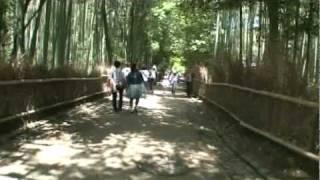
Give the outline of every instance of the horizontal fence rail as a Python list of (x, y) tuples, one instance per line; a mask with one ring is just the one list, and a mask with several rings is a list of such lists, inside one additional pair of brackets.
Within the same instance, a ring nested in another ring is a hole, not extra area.
[(39, 79), (24, 79), (20, 80), (4, 81), (0, 81), (0, 86), (14, 85), (27, 84), (32, 84), (45, 83), (58, 82), (65, 81), (63, 82), (72, 81), (93, 81), (105, 79), (109, 78), (107, 76), (103, 76), (103, 77), (83, 78), (57, 78)]
[(228, 87), (236, 89), (253, 93), (258, 94), (256, 95), (268, 96), (268, 97), (280, 100), (298, 104), (305, 106), (307, 106), (313, 108), (319, 108), (319, 104), (317, 102), (309, 101), (306, 100), (293, 97), (280, 94), (266, 91), (262, 90), (258, 90), (250, 88), (232, 84), (224, 83), (211, 83), (206, 85), (215, 86), (221, 86)]
[(37, 113), (48, 110), (52, 109), (57, 107), (66, 105), (78, 102), (86, 99), (106, 93), (106, 91), (101, 91), (96, 93), (84, 96), (71, 100), (65, 101), (39, 108), (31, 110), (17, 114), (13, 115), (3, 118), (0, 119), (0, 123), (6, 122), (12, 120), (25, 117), (32, 114)]
[(98, 95), (105, 94), (104, 83), (108, 76), (102, 76), (104, 77), (86, 78), (62, 78), (40, 79), (5, 81), (0, 81), (0, 125), (11, 120), (22, 118), (29, 115), (61, 106), (69, 104), (89, 98)]
[(200, 81), (194, 81), (193, 85), (195, 90), (195, 94), (199, 96), (206, 101), (223, 110), (239, 123), (243, 127), (249, 130), (281, 145), (310, 159), (318, 161), (320, 160), (317, 147), (319, 134), (318, 129), (319, 125), (318, 118), (319, 103), (270, 92), (263, 91), (226, 83), (204, 83)]

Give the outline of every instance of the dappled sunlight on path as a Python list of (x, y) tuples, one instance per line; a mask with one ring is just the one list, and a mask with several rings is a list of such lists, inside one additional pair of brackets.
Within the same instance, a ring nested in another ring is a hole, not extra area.
[[(85, 103), (65, 112), (60, 113), (52, 117), (34, 122), (26, 133), (1, 146), (0, 159), (0, 176), (16, 179), (32, 179), (51, 180), (64, 179), (87, 180), (92, 179), (97, 180), (101, 179), (138, 180), (165, 179), (169, 176), (173, 179), (193, 180), (202, 179), (229, 179), (230, 175), (226, 173), (228, 169), (222, 162), (233, 159), (220, 142), (216, 142), (217, 138), (213, 137), (210, 141), (204, 140), (200, 136), (198, 123), (201, 119), (201, 101), (194, 99), (186, 99), (182, 93), (174, 97), (166, 95), (161, 91), (155, 91), (155, 95), (148, 95), (147, 99), (142, 99), (138, 114), (129, 113), (127, 104), (124, 111), (120, 113), (113, 113), (110, 102), (107, 98), (94, 102)], [(169, 174), (158, 174), (146, 170), (151, 167), (140, 168), (148, 165), (158, 169), (161, 163), (165, 166), (180, 166), (186, 169), (176, 177), (171, 171), (178, 171), (179, 167), (171, 167)], [(248, 179), (256, 179), (249, 173), (240, 177)], [(247, 167), (239, 165), (242, 170), (248, 172)], [(179, 161), (179, 163), (174, 162), (168, 165), (172, 161)]]

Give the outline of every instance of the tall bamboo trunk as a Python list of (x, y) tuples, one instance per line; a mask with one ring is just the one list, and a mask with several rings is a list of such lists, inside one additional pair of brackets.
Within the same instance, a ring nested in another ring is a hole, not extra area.
[(269, 33), (269, 37), (268, 44), (267, 48), (268, 54), (266, 61), (267, 61), (268, 70), (270, 73), (270, 82), (275, 90), (277, 89), (281, 89), (282, 83), (282, 66), (281, 51), (279, 27), (279, 14), (280, 2), (278, 1), (269, 1), (267, 2), (268, 6), (268, 11), (270, 24), (269, 27), (270, 28)]
[(309, 73), (310, 59), (310, 53), (312, 41), (312, 35), (313, 17), (314, 3), (311, 1), (310, 0), (309, 7), (308, 23), (307, 36), (307, 44), (306, 55), (306, 59), (303, 77), (304, 81), (308, 82), (309, 78), (308, 77)]
[(47, 0), (46, 5), (45, 23), (44, 28), (44, 34), (43, 47), (43, 51), (42, 60), (43, 58), (42, 65), (44, 66), (48, 66), (48, 49), (49, 43), (50, 29), (51, 13), (52, 0)]
[(36, 51), (37, 41), (38, 31), (40, 24), (41, 16), (42, 12), (42, 8), (46, 0), (41, 0), (37, 11), (37, 16), (36, 18), (34, 27), (30, 44), (29, 55), (28, 60), (29, 58), (29, 64), (31, 65), (33, 64), (34, 58)]
[(298, 46), (299, 36), (299, 25), (300, 9), (300, 1), (298, 1), (298, 3), (296, 7), (295, 23), (295, 29), (294, 38), (293, 53), (293, 61), (297, 66), (298, 62), (297, 59), (297, 55), (298, 49), (297, 51)]
[(243, 23), (242, 19), (243, 19), (242, 3), (240, 3), (239, 12), (239, 21), (240, 25), (239, 34), (239, 42), (240, 40), (239, 47), (239, 63), (242, 64), (243, 56), (243, 43), (242, 45), (243, 41), (243, 33), (242, 35), (243, 31), (242, 33), (243, 29)]
[(250, 12), (249, 17), (250, 15), (249, 20), (249, 29), (250, 27), (249, 33), (250, 31), (249, 40), (249, 48), (248, 63), (249, 61), (248, 66), (249, 70), (250, 70), (252, 62), (253, 62), (253, 50), (254, 42), (253, 44), (254, 32), (254, 5), (255, 4), (251, 3), (249, 9), (251, 10), (249, 10)]
[(257, 67), (261, 66), (260, 65), (261, 57), (261, 41), (262, 37), (261, 39), (262, 35), (262, 19), (263, 2), (260, 0), (259, 5), (259, 28), (258, 33), (259, 31), (258, 42), (258, 53), (257, 57), (258, 55), (257, 62)]
[(137, 1), (133, 0), (132, 3), (130, 11), (130, 25), (129, 29), (130, 27), (129, 34), (129, 42), (127, 48), (128, 49), (127, 52), (129, 58), (129, 62), (132, 63), (133, 63), (134, 59), (134, 54), (133, 50), (134, 42), (133, 43), (134, 39), (134, 34), (135, 18), (135, 5), (136, 7), (135, 2)]
[(220, 24), (220, 13), (219, 11), (217, 12), (216, 25), (215, 38), (214, 53), (214, 57), (217, 58), (218, 46), (219, 40)]
[(108, 57), (108, 61), (107, 61), (110, 66), (112, 64), (113, 56), (113, 47), (112, 47), (110, 35), (108, 21), (106, 12), (105, 3), (106, 5), (105, 0), (102, 0), (101, 10), (102, 12), (102, 17), (104, 30), (105, 42), (105, 46), (107, 51)]

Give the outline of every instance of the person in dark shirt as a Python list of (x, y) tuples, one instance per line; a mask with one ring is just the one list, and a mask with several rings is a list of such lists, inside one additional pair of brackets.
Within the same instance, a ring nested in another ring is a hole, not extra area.
[(189, 71), (186, 75), (185, 79), (186, 81), (186, 88), (187, 96), (190, 98), (192, 95), (192, 88), (193, 78), (193, 74), (190, 72)]
[[(143, 93), (144, 83), (143, 77), (140, 71), (137, 69), (136, 64), (132, 64), (131, 67), (131, 71), (128, 75), (127, 78), (127, 82), (128, 86), (127, 95), (130, 100), (130, 106), (131, 112), (137, 112), (137, 107), (140, 99)], [(135, 98), (135, 105), (133, 108), (133, 101)]]

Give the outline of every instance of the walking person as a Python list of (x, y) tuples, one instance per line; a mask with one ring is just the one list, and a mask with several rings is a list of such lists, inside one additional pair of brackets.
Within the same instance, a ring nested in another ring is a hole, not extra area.
[(153, 85), (156, 79), (156, 72), (155, 68), (153, 68), (149, 70), (149, 74), (148, 83), (150, 92), (153, 94)]
[(160, 81), (159, 76), (160, 78), (157, 66), (155, 64), (152, 66), (152, 70), (154, 70), (155, 74), (155, 82), (156, 82)]
[(187, 97), (189, 97), (189, 99), (192, 95), (192, 88), (193, 74), (190, 72), (189, 71), (186, 75), (185, 80), (186, 78), (186, 89)]
[[(121, 68), (121, 64), (119, 61), (115, 61), (114, 64), (114, 68), (111, 74), (112, 86), (112, 98), (113, 108), (114, 112), (122, 111), (123, 97), (123, 92), (125, 87), (126, 81), (126, 80)], [(117, 104), (117, 98), (119, 94), (119, 101)]]
[[(132, 113), (135, 112), (137, 112), (137, 107), (139, 103), (139, 101), (141, 97), (144, 92), (144, 81), (143, 76), (141, 72), (137, 70), (136, 64), (132, 64), (131, 67), (131, 71), (128, 75), (127, 78), (127, 82), (128, 86), (127, 95), (130, 100), (130, 109)], [(135, 106), (133, 106), (133, 102), (135, 99)]]
[(122, 69), (123, 75), (124, 73), (125, 79), (127, 77), (131, 70), (130, 65), (128, 64), (126, 64), (124, 68)]
[(149, 72), (145, 66), (144, 65), (140, 71), (141, 75), (142, 73), (143, 81), (145, 82), (143, 82), (145, 86), (145, 88), (148, 88), (148, 84)]
[(169, 78), (169, 83), (170, 81), (172, 95), (175, 95), (177, 83), (178, 83), (178, 74), (176, 73), (172, 73)]

